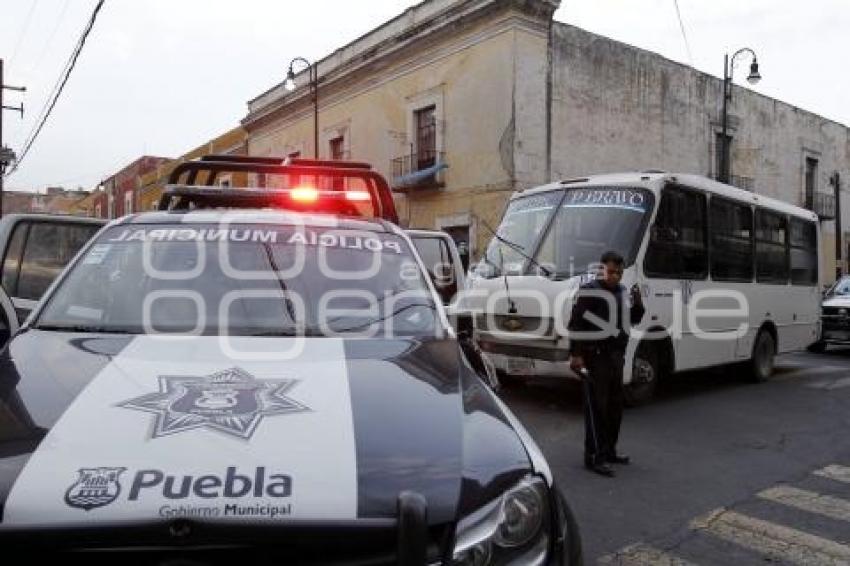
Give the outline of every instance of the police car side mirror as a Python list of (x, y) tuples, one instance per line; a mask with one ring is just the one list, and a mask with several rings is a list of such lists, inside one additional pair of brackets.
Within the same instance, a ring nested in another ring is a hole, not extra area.
[(432, 273), (429, 269), (428, 273), (436, 290), (440, 296), (444, 305), (449, 305), (455, 297), (459, 288), (455, 279), (454, 268), (451, 264), (438, 264)]

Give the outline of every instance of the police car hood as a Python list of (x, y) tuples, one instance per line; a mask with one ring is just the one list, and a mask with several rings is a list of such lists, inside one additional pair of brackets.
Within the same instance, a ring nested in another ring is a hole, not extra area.
[(190, 518), (237, 521), (278, 520), (339, 521), (396, 516), (399, 493), (412, 490), (425, 496), (431, 524), (450, 521), (487, 500), (527, 472), (530, 466), (524, 447), (497, 402), (463, 362), (455, 340), (345, 340), (333, 338), (250, 338), (122, 336), (29, 331), (15, 337), (0, 359), (0, 498), (3, 526), (40, 525)]

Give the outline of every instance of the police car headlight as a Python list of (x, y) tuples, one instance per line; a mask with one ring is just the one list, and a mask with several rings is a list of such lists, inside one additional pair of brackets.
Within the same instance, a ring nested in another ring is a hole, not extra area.
[(457, 529), (453, 560), (454, 566), (487, 566), (493, 564), (528, 564), (542, 561), (548, 550), (548, 525), (549, 521), (548, 488), (541, 478), (528, 476), (496, 500), (489, 503), (460, 521)]

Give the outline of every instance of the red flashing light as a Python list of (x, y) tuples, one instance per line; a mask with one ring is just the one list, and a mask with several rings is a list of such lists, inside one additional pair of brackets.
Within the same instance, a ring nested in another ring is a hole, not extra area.
[(294, 200), (299, 202), (310, 203), (316, 202), (319, 197), (318, 191), (314, 188), (310, 187), (299, 187), (291, 190), (290, 193), (290, 197)]

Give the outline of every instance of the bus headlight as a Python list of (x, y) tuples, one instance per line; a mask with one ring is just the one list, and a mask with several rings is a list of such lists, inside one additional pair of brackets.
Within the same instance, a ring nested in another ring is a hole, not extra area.
[(461, 520), (457, 529), (453, 560), (454, 566), (479, 566), (542, 563), (546, 556), (549, 541), (548, 530), (549, 516), (548, 489), (543, 479), (529, 476), (498, 498)]

